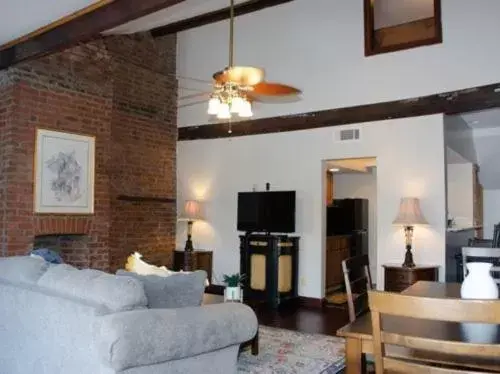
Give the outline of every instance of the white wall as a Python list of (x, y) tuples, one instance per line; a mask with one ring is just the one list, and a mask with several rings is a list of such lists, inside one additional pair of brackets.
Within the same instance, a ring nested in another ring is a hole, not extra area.
[[(236, 229), (236, 215), (237, 191), (250, 191), (255, 183), (262, 189), (267, 181), (273, 190), (292, 189), (297, 191), (296, 231), (301, 237), (300, 243), (299, 272), (300, 278), (299, 295), (321, 298), (324, 292), (324, 239), (325, 235), (323, 161), (331, 159), (369, 157), (377, 157), (377, 246), (378, 250), (377, 263), (402, 262), (404, 257), (404, 239), (402, 229), (392, 226), (402, 196), (420, 196), (423, 212), (430, 224), (428, 228), (419, 228), (415, 231), (414, 252), (416, 263), (444, 265), (445, 231), (445, 177), (443, 115), (421, 117), (383, 121), (361, 125), (363, 139), (359, 142), (333, 143), (333, 132), (340, 128), (329, 128), (224, 139), (185, 141), (178, 143), (178, 199), (197, 198), (207, 201), (206, 212), (207, 224), (198, 228), (195, 236), (199, 247), (214, 249), (214, 264), (216, 277), (220, 279), (220, 273), (239, 271), (239, 241)], [(178, 231), (178, 244), (181, 248), (185, 238), (183, 231)], [(377, 285), (383, 285), (383, 272), (378, 270)]]
[(463, 119), (460, 115), (453, 116), (444, 116), (445, 140), (446, 146), (453, 150), (466, 160), (475, 164), (478, 160), (476, 146), (474, 139), (474, 132)]
[(500, 190), (483, 190), (483, 212), (484, 238), (492, 239), (493, 233), (494, 225), (500, 223)]
[(465, 163), (461, 164), (447, 164), (447, 203), (449, 215), (454, 219), (457, 227), (472, 227), (474, 222), (473, 205), (474, 196), (473, 191), (473, 163)]
[[(237, 18), (236, 23), (236, 63), (264, 67), (269, 81), (280, 81), (303, 89), (303, 100), (297, 103), (279, 104), (258, 104), (254, 110), (256, 117), (267, 117), (408, 98), (500, 82), (500, 50), (498, 46), (500, 4), (499, 0), (442, 0), (443, 35), (445, 43), (368, 57), (364, 56), (363, 0), (296, 0), (286, 4)], [(210, 80), (213, 73), (228, 65), (228, 36), (227, 21), (181, 32), (178, 37), (178, 72), (180, 76)], [(207, 124), (206, 103), (179, 109), (179, 125)], [(210, 90), (210, 83), (198, 85), (191, 81), (181, 80), (180, 85)], [(180, 96), (194, 93), (192, 91), (181, 91)]]
[(371, 268), (371, 272), (373, 279), (377, 279), (377, 196), (377, 186), (376, 169), (371, 173), (346, 173), (334, 175), (334, 196), (336, 199), (351, 198), (362, 198), (368, 200), (368, 240), (369, 256)]
[(374, 6), (375, 20), (374, 24), (376, 29), (392, 26), (414, 21), (421, 19), (430, 18), (434, 16), (434, 0), (374, 0)]

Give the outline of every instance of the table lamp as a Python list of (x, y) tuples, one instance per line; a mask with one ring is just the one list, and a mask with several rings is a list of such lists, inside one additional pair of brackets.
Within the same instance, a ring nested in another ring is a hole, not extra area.
[(418, 198), (408, 197), (403, 197), (401, 200), (398, 214), (393, 223), (395, 225), (399, 225), (404, 227), (406, 246), (405, 260), (401, 266), (410, 268), (415, 266), (411, 250), (412, 246), (413, 230), (415, 225), (423, 225), (428, 224), (421, 211)]
[(187, 239), (185, 245), (185, 251), (189, 252), (193, 251), (192, 234), (192, 228), (194, 221), (202, 219), (201, 204), (199, 201), (193, 200), (187, 200), (184, 205), (183, 211), (179, 220), (187, 221), (188, 226), (187, 229)]

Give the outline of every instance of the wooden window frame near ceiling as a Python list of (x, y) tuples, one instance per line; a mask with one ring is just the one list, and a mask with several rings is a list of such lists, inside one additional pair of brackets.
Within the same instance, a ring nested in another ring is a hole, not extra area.
[(375, 46), (374, 12), (373, 5), (374, 0), (364, 0), (364, 28), (365, 50), (365, 56), (371, 56), (384, 53), (388, 53), (398, 51), (425, 46), (442, 43), (443, 39), (442, 32), (441, 0), (434, 0), (435, 35), (430, 38), (417, 40), (399, 44), (382, 47)]

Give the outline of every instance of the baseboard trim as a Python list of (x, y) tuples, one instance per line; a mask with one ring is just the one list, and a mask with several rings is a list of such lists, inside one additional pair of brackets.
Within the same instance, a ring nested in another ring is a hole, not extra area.
[(323, 308), (324, 304), (324, 300), (322, 299), (312, 298), (300, 296), (298, 297), (300, 305), (309, 308), (319, 309)]
[(225, 287), (221, 285), (211, 284), (205, 288), (205, 293), (213, 294), (218, 295), (224, 295), (224, 289)]

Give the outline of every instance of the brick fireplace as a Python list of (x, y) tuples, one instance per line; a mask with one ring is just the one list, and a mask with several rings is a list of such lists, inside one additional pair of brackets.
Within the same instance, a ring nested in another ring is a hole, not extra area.
[[(176, 144), (177, 136), (176, 117), (177, 83), (175, 77), (176, 39), (171, 36), (155, 39), (146, 34), (109, 37), (67, 50), (60, 53), (18, 65), (0, 73), (0, 214), (1, 256), (24, 255), (34, 246), (42, 245), (59, 249), (65, 261), (74, 265), (114, 271), (123, 265), (127, 256), (135, 250), (141, 250), (147, 260), (160, 265), (171, 265), (171, 254), (175, 245), (175, 225), (176, 213), (175, 200), (168, 202), (167, 198), (176, 198)], [(92, 215), (35, 214), (33, 208), (34, 164), (35, 135), (38, 128), (96, 136), (95, 187), (95, 209)], [(126, 195), (132, 199), (118, 199)], [(141, 203), (140, 197), (149, 197)]]

